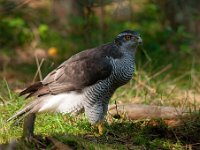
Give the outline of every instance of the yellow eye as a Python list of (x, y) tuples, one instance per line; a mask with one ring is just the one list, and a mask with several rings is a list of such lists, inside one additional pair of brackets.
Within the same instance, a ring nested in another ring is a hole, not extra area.
[(128, 40), (132, 39), (131, 38), (131, 36), (129, 35), (125, 35), (125, 39)]

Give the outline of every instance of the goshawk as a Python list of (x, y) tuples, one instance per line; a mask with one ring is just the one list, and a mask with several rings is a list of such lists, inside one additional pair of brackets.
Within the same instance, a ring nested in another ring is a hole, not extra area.
[[(43, 80), (32, 85), (20, 93), (20, 95), (27, 95), (26, 98), (30, 97), (34, 97), (34, 100), (27, 105), (8, 120), (14, 119), (27, 113), (25, 120), (28, 118), (24, 125), (24, 130), (29, 130), (24, 132), (31, 135), (33, 131), (35, 116), (36, 113), (45, 112), (53, 112), (68, 113), (72, 115), (76, 115), (84, 111), (89, 121), (92, 125), (99, 124), (103, 121), (108, 109), (109, 100), (117, 88), (127, 83), (131, 79), (134, 72), (135, 53), (138, 46), (142, 41), (142, 40), (138, 32), (129, 30), (126, 30), (117, 35), (113, 42), (102, 45), (101, 46), (83, 51), (73, 56), (64, 62), (57, 68), (47, 75)], [(102, 133), (101, 128), (99, 128), (99, 132)]]

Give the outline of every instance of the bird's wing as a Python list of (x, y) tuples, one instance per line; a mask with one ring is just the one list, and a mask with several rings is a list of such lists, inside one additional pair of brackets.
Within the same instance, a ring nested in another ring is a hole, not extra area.
[(66, 91), (81, 90), (85, 87), (92, 85), (97, 82), (106, 78), (111, 74), (112, 70), (112, 66), (110, 62), (110, 59), (105, 57), (103, 58), (95, 58), (87, 57), (76, 61), (66, 62), (55, 71), (50, 74), (44, 79), (42, 83), (47, 86), (52, 94), (56, 94), (61, 93)]
[(112, 52), (113, 54), (113, 49), (105, 46), (100, 49), (104, 49), (103, 50), (107, 48), (109, 50), (101, 51), (97, 51), (97, 49), (84, 51), (75, 55), (63, 63), (57, 68), (47, 75), (45, 79), (44, 80), (33, 85), (29, 87), (20, 93), (20, 95), (29, 94), (27, 97), (34, 96), (40, 96), (48, 94), (57, 94), (62, 93), (68, 91), (80, 91), (85, 87), (92, 85), (97, 82), (106, 78), (111, 74), (112, 70), (112, 65), (110, 61), (113, 58), (120, 56), (120, 54), (117, 55), (117, 51), (116, 50), (113, 56)]

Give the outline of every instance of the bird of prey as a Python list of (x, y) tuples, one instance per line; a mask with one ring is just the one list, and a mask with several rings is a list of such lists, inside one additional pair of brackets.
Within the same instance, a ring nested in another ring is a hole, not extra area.
[[(27, 122), (25, 122), (24, 127), (25, 133), (32, 135), (33, 133), (35, 114), (43, 112), (52, 112), (67, 113), (72, 115), (76, 115), (84, 111), (89, 121), (93, 125), (99, 125), (99, 133), (102, 134), (102, 130), (101, 126), (108, 109), (109, 100), (117, 88), (127, 83), (131, 79), (134, 72), (135, 55), (137, 47), (142, 41), (142, 40), (138, 32), (130, 30), (126, 30), (117, 35), (113, 42), (105, 44), (95, 48), (85, 50), (73, 56), (64, 62), (57, 68), (51, 72), (42, 80), (30, 86), (20, 93), (20, 96), (27, 95), (26, 98), (33, 97), (34, 99), (21, 110), (7, 120), (15, 119), (25, 114), (27, 115), (24, 119), (29, 118)], [(32, 121), (29, 121), (31, 117)]]

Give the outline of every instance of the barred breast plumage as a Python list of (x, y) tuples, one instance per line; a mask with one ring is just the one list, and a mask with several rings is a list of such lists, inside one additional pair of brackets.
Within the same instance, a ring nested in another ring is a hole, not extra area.
[(111, 75), (106, 79), (99, 82), (85, 89), (84, 91), (86, 98), (84, 102), (84, 107), (86, 115), (91, 123), (94, 124), (98, 122), (103, 120), (106, 113), (107, 113), (109, 100), (117, 88), (127, 83), (132, 77), (134, 70), (134, 61), (133, 56), (128, 53), (125, 53), (121, 59), (114, 59), (110, 58), (113, 67), (113, 71)]

